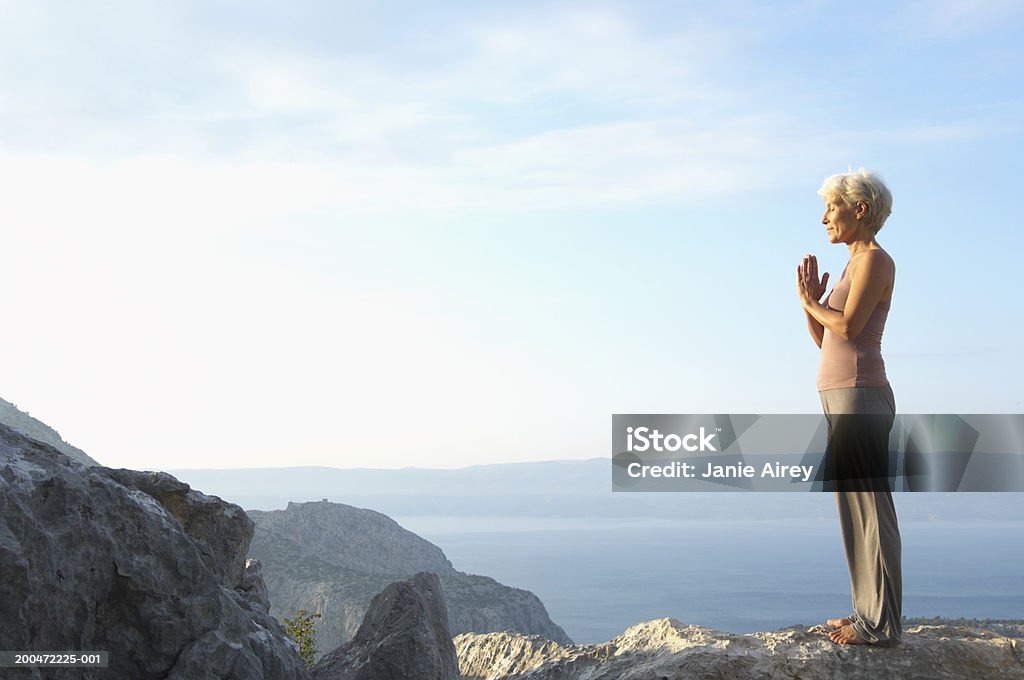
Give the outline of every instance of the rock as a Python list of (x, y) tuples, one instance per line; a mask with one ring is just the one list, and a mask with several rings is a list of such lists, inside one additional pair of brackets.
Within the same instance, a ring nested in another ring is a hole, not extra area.
[(276, 617), (292, 617), (299, 609), (320, 614), (316, 627), (319, 650), (330, 650), (353, 638), (367, 612), (371, 599), (389, 583), (422, 571), (438, 574), (446, 602), (450, 630), (454, 633), (514, 630), (526, 634), (538, 634), (564, 644), (572, 644), (570, 637), (550, 619), (542, 602), (532, 592), (503, 585), (490, 578), (456, 571), (439, 547), (407, 530), (382, 513), (337, 503), (290, 503), (285, 511), (248, 511), (257, 526), (248, 555), (261, 561)]
[(152, 497), (177, 520), (199, 550), (205, 564), (217, 577), (219, 584), (233, 589), (242, 579), (248, 550), (254, 530), (253, 524), (242, 508), (192, 489), (188, 485), (163, 472), (142, 472), (133, 470), (100, 468), (100, 472), (128, 487), (137, 489)]
[(421, 572), (407, 580), (391, 583), (374, 598), (358, 631), (352, 640), (324, 656), (314, 667), (311, 673), (312, 680), (457, 680), (459, 675), (456, 651), (449, 632), (447, 614), (438, 577), (433, 573)]
[[(0, 639), (5, 650), (108, 650), (110, 667), (101, 674), (85, 669), (62, 669), (60, 678), (114, 677), (140, 679), (196, 680), (210, 678), (299, 680), (309, 677), (295, 646), (271, 616), (258, 564), (244, 561), (254, 527), (241, 508), (195, 491), (168, 475), (85, 466), (51, 447), (0, 425)], [(4, 677), (54, 677), (50, 670), (4, 670)]]
[(660, 619), (633, 626), (620, 636), (601, 644), (561, 646), (538, 637), (507, 633), (465, 634), (455, 637), (462, 677), (467, 680), (654, 680), (694, 680), (702, 678), (721, 678), (826, 680), (830, 678), (924, 680), (998, 678), (1002, 680), (1024, 680), (1024, 641), (977, 629), (921, 625), (907, 629), (899, 645), (889, 648), (866, 646), (837, 646), (827, 639), (825, 626), (789, 628), (777, 631), (739, 635), (681, 623), (673, 619)]
[(524, 634), (537, 634), (563, 644), (573, 644), (564, 630), (550, 619), (542, 601), (532, 591), (508, 586), (486, 576), (457, 572), (440, 577), (449, 613), (449, 622), (453, 633), (512, 630)]
[(12, 403), (0, 398), (0, 423), (28, 437), (52, 446), (69, 457), (83, 464), (93, 466), (99, 464), (83, 451), (65, 441), (56, 430), (19, 409)]
[(463, 678), (483, 678), (487, 679), (513, 677), (537, 668), (550, 661), (568, 658), (575, 649), (610, 649), (607, 645), (563, 646), (539, 636), (534, 635), (526, 636), (509, 631), (484, 634), (459, 634), (454, 640), (460, 664), (460, 672)]
[(262, 575), (262, 565), (258, 560), (248, 559), (241, 579), (236, 588), (240, 593), (244, 593), (251, 604), (259, 606), (263, 613), (268, 615), (271, 607), (268, 590)]

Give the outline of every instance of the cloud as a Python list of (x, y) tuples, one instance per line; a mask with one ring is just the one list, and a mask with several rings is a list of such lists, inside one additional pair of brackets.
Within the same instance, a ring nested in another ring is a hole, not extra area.
[(999, 28), (1005, 25), (1007, 21), (1024, 13), (1024, 6), (1016, 0), (922, 0), (908, 5), (895, 15), (894, 29), (898, 32), (918, 37), (949, 38), (956, 38), (969, 36)]
[(467, 150), (457, 157), (471, 175), (491, 178), (506, 202), (522, 201), (536, 205), (568, 205), (586, 203), (679, 199), (737, 193), (773, 185), (806, 161), (812, 150), (820, 154), (823, 145), (834, 145), (839, 141), (805, 131), (799, 121), (778, 114), (727, 119), (715, 122), (693, 121), (685, 117), (594, 126), (547, 132), (500, 145)]
[[(0, 112), (0, 144), (8, 150), (8, 173), (20, 174), (13, 164), (27, 163), (28, 172), (13, 180), (31, 195), (26, 178), (35, 177), (57, 193), (76, 192), (82, 178), (103, 177), (95, 195), (108, 196), (102, 186), (133, 187), (121, 195), (131, 202), (144, 195), (155, 205), (168, 187), (227, 222), (285, 213), (292, 207), (362, 212), (490, 207), (505, 209), (596, 205), (625, 201), (667, 201), (728, 194), (776, 184), (823, 158), (849, 159), (873, 144), (938, 144), (977, 137), (981, 126), (967, 120), (875, 129), (842, 120), (841, 100), (824, 85), (811, 89), (794, 74), (790, 81), (757, 79), (757, 50), (766, 47), (750, 18), (678, 16), (658, 27), (627, 13), (585, 6), (485, 16), (434, 28), (432, 59), (415, 60), (411, 53), (379, 47), (411, 37), (400, 32), (362, 48), (343, 45), (334, 50), (279, 38), (265, 24), (233, 28), (218, 39), (193, 16), (199, 6), (175, 14), (164, 5), (131, 10), (126, 19), (133, 30), (102, 29), (102, 18), (83, 12), (69, 19), (25, 11), (16, 24), (22, 29), (52, 25), (65, 42), (60, 49), (42, 48), (42, 61), (27, 60), (23, 72), (9, 70), (0, 82), (14, 104)], [(3, 48), (6, 63), (32, 53), (31, 41), (20, 37)], [(200, 50), (182, 47), (191, 39)]]
[(518, 23), (478, 26), (471, 29), (473, 56), (452, 73), (452, 81), (460, 90), (466, 82), (473, 84), (473, 95), (500, 102), (533, 102), (548, 97), (571, 97), (585, 119), (588, 103), (602, 109), (619, 106), (626, 110), (654, 110), (725, 93), (715, 86), (716, 65), (742, 57), (744, 32), (737, 27), (683, 24), (666, 33), (653, 33), (623, 17), (612, 13), (591, 10), (565, 12)]

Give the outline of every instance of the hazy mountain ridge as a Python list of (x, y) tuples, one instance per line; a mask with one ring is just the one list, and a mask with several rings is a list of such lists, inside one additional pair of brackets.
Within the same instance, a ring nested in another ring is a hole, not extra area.
[(274, 615), (291, 617), (300, 609), (319, 613), (317, 634), (320, 652), (328, 651), (353, 638), (374, 596), (392, 582), (422, 571), (438, 574), (443, 589), (452, 633), (514, 630), (529, 634), (540, 634), (560, 642), (572, 643), (564, 631), (550, 619), (542, 602), (530, 591), (506, 586), (488, 577), (458, 572), (437, 546), (409, 531), (381, 513), (342, 504), (321, 501), (289, 504), (286, 510), (248, 512), (256, 527), (248, 556), (261, 561)]
[[(311, 467), (210, 470), (190, 469), (168, 470), (172, 475), (249, 509), (279, 509), (294, 501), (299, 502), (325, 499), (373, 509), (390, 517), (433, 515), (488, 517), (575, 517), (612, 518), (637, 517), (670, 518), (697, 511), (701, 518), (712, 520), (809, 518), (814, 517), (833, 518), (835, 510), (829, 493), (746, 493), (724, 492), (688, 493), (615, 493), (611, 491), (611, 458), (490, 464), (449, 470), (407, 468), (394, 470)], [(900, 521), (1016, 521), (1019, 516), (1019, 499), (1014, 493), (899, 493), (894, 495)]]

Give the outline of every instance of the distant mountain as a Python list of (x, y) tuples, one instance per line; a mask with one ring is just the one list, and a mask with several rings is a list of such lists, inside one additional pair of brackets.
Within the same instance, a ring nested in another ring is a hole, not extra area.
[(405, 468), (391, 469), (304, 467), (234, 469), (219, 470), (186, 469), (173, 472), (181, 478), (205, 482), (212, 485), (222, 497), (231, 498), (244, 507), (265, 510), (284, 508), (288, 502), (326, 499), (377, 509), (390, 515), (419, 514), (416, 509), (426, 501), (435, 514), (445, 514), (450, 507), (461, 513), (461, 499), (486, 498), (498, 514), (515, 514), (520, 510), (541, 509), (560, 498), (603, 493), (611, 488), (609, 459), (596, 458), (588, 460), (550, 461), (473, 466), (456, 469)]
[(525, 634), (536, 634), (565, 644), (571, 641), (562, 628), (551, 621), (542, 602), (530, 591), (505, 586), (490, 578), (456, 571), (439, 547), (403, 528), (385, 514), (346, 505), (323, 501), (306, 503), (289, 503), (285, 510), (247, 512), (256, 525), (248, 557), (260, 560), (274, 615), (291, 618), (300, 609), (318, 613), (317, 638), (319, 651), (326, 652), (353, 638), (374, 596), (388, 584), (422, 571), (437, 574), (443, 589), (452, 633), (513, 630)]
[(13, 403), (0, 399), (0, 422), (19, 433), (38, 441), (50, 445), (71, 458), (86, 465), (95, 466), (100, 464), (80, 449), (64, 441), (57, 431), (44, 423), (17, 408)]
[[(698, 516), (710, 520), (747, 520), (822, 517), (834, 517), (835, 509), (829, 493), (738, 493), (734, 492), (680, 493), (611, 492), (611, 458), (478, 465), (456, 469), (344, 469), (321, 467), (300, 467), (211, 470), (188, 469), (166, 470), (176, 477), (248, 509), (283, 509), (290, 501), (301, 502), (325, 499), (376, 510), (392, 517), (435, 516), (470, 517), (617, 518), (633, 517), (674, 518)], [(895, 500), (901, 521), (1005, 521), (1019, 517), (1019, 497), (1012, 493), (898, 493)]]
[(477, 465), (455, 469), (404, 468), (390, 469), (307, 467), (233, 469), (221, 470), (181, 469), (166, 471), (201, 488), (214, 489), (216, 494), (249, 509), (282, 509), (289, 503), (324, 499), (373, 509), (393, 517), (429, 515), (495, 517), (672, 517), (695, 509), (708, 519), (763, 518), (766, 504), (789, 517), (818, 514), (819, 499), (809, 494), (655, 493), (611, 493), (611, 463), (610, 458), (577, 459)]
[(257, 525), (249, 556), (262, 560), (265, 571), (282, 556), (292, 563), (296, 561), (328, 565), (348, 571), (369, 574), (410, 575), (422, 570), (442, 575), (457, 572), (439, 547), (403, 528), (391, 518), (378, 512), (325, 501), (308, 503), (289, 503), (286, 510), (265, 512), (255, 511), (246, 512)]

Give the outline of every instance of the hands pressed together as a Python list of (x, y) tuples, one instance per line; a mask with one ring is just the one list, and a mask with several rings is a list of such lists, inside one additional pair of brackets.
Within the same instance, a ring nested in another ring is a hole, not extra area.
[(821, 298), (826, 292), (829, 275), (826, 271), (819, 281), (818, 274), (818, 267), (816, 257), (812, 255), (806, 255), (797, 267), (797, 293), (803, 305), (819, 302)]

